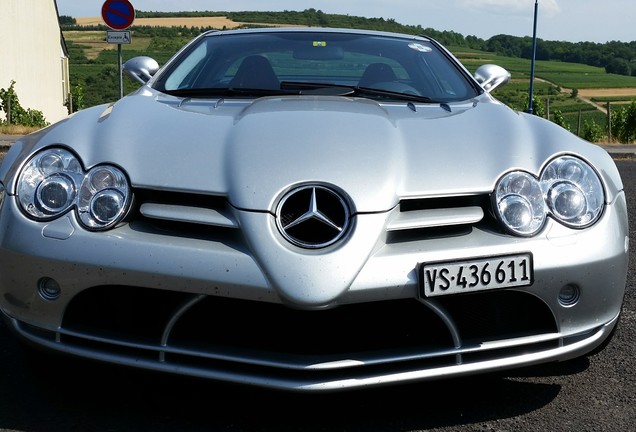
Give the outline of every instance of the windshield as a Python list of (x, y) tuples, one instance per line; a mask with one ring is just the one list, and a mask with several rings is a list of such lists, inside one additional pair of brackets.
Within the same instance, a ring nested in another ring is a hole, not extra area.
[(443, 102), (464, 100), (476, 96), (479, 91), (463, 69), (433, 43), (425, 39), (405, 38), (373, 34), (326, 32), (282, 31), (277, 32), (231, 33), (210, 33), (183, 51), (157, 79), (152, 86), (160, 91), (180, 96), (195, 97), (227, 96), (258, 97), (266, 95), (305, 94), (333, 94), (352, 95), (376, 98), (391, 98)]

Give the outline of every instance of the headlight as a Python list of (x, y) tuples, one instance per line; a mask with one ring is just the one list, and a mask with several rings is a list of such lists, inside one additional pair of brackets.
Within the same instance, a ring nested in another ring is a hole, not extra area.
[(577, 158), (570, 156), (563, 156), (555, 159), (546, 166), (538, 179), (527, 172), (517, 171), (508, 173), (501, 178), (497, 184), (494, 196), (494, 207), (500, 220), (508, 230), (514, 234), (524, 236), (532, 236), (541, 230), (548, 215), (564, 225), (573, 228), (584, 228), (596, 222), (601, 215), (605, 199), (602, 184), (597, 174), (588, 164)]
[(118, 222), (125, 213), (127, 207), (129, 194), (129, 189), (127, 180), (124, 174), (117, 168), (110, 166), (100, 166), (93, 169), (85, 176), (81, 186), (81, 191), (79, 195), (78, 210), (81, 221), (89, 228), (100, 228), (110, 226)]
[(60, 216), (75, 207), (80, 221), (85, 227), (95, 230), (109, 228), (121, 220), (125, 214), (130, 200), (130, 188), (126, 177), (121, 170), (113, 166), (97, 166), (85, 173), (80, 162), (71, 151), (59, 148), (51, 148), (40, 152), (25, 165), (18, 178), (17, 187), (18, 200), (25, 213), (36, 220), (49, 220)]
[(542, 173), (541, 182), (546, 192), (546, 201), (552, 215), (560, 222), (570, 227), (579, 228), (587, 227), (597, 221), (601, 214), (605, 200), (603, 188), (599, 178), (595, 171), (587, 164), (581, 160), (570, 156), (563, 156), (551, 161)]
[(546, 212), (545, 203), (540, 185), (537, 179), (529, 174), (524, 172), (512, 172), (505, 175), (498, 183), (495, 194), (496, 204), (500, 219), (509, 230), (518, 235), (529, 236), (536, 234), (542, 227), (546, 218)]

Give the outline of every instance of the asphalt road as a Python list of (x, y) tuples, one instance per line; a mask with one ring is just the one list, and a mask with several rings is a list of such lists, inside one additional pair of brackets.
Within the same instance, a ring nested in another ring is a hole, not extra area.
[[(632, 256), (623, 315), (614, 338), (605, 350), (594, 356), (563, 363), (477, 377), (326, 395), (304, 395), (258, 390), (136, 371), (76, 360), (56, 361), (41, 355), (29, 355), (8, 332), (4, 324), (0, 322), (0, 431), (40, 432), (99, 431), (277, 431), (329, 432), (348, 431), (482, 431), (495, 432), (578, 431), (636, 431), (636, 259)], [(636, 221), (636, 159), (617, 156), (617, 162), (626, 186), (631, 221)]]

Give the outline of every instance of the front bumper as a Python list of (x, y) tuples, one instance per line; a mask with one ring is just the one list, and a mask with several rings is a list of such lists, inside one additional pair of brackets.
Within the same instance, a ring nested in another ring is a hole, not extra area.
[[(603, 343), (616, 324), (624, 296), (628, 251), (627, 209), (622, 193), (593, 228), (575, 233), (556, 224), (549, 224), (545, 235), (531, 239), (516, 239), (477, 229), (464, 236), (380, 244), (331, 308), (289, 307), (249, 249), (232, 237), (212, 238), (163, 235), (132, 223), (106, 233), (83, 232), (70, 215), (45, 225), (26, 220), (10, 198), (4, 201), (0, 215), (0, 308), (18, 334), (36, 344), (59, 351), (113, 363), (272, 388), (303, 391), (335, 390), (463, 375), (568, 359), (587, 353)], [(418, 298), (417, 263), (521, 252), (530, 251), (534, 258), (534, 283), (530, 287), (432, 299)], [(558, 292), (567, 285), (576, 285), (582, 294), (575, 305), (561, 305)], [(42, 280), (55, 280), (62, 290), (54, 301), (41, 295)], [(255, 226), (267, 226), (267, 214), (240, 216)], [(384, 223), (384, 215), (369, 216), (376, 225)]]

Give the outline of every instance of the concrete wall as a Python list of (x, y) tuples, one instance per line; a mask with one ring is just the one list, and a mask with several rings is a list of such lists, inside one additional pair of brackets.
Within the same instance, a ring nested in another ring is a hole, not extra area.
[[(41, 111), (48, 122), (53, 123), (67, 116), (68, 112), (65, 103), (69, 94), (68, 63), (59, 25), (56, 0), (0, 0), (0, 88), (8, 89), (12, 80), (16, 82), (14, 88), (23, 108)], [(0, 112), (1, 119), (6, 120), (4, 112)]]

